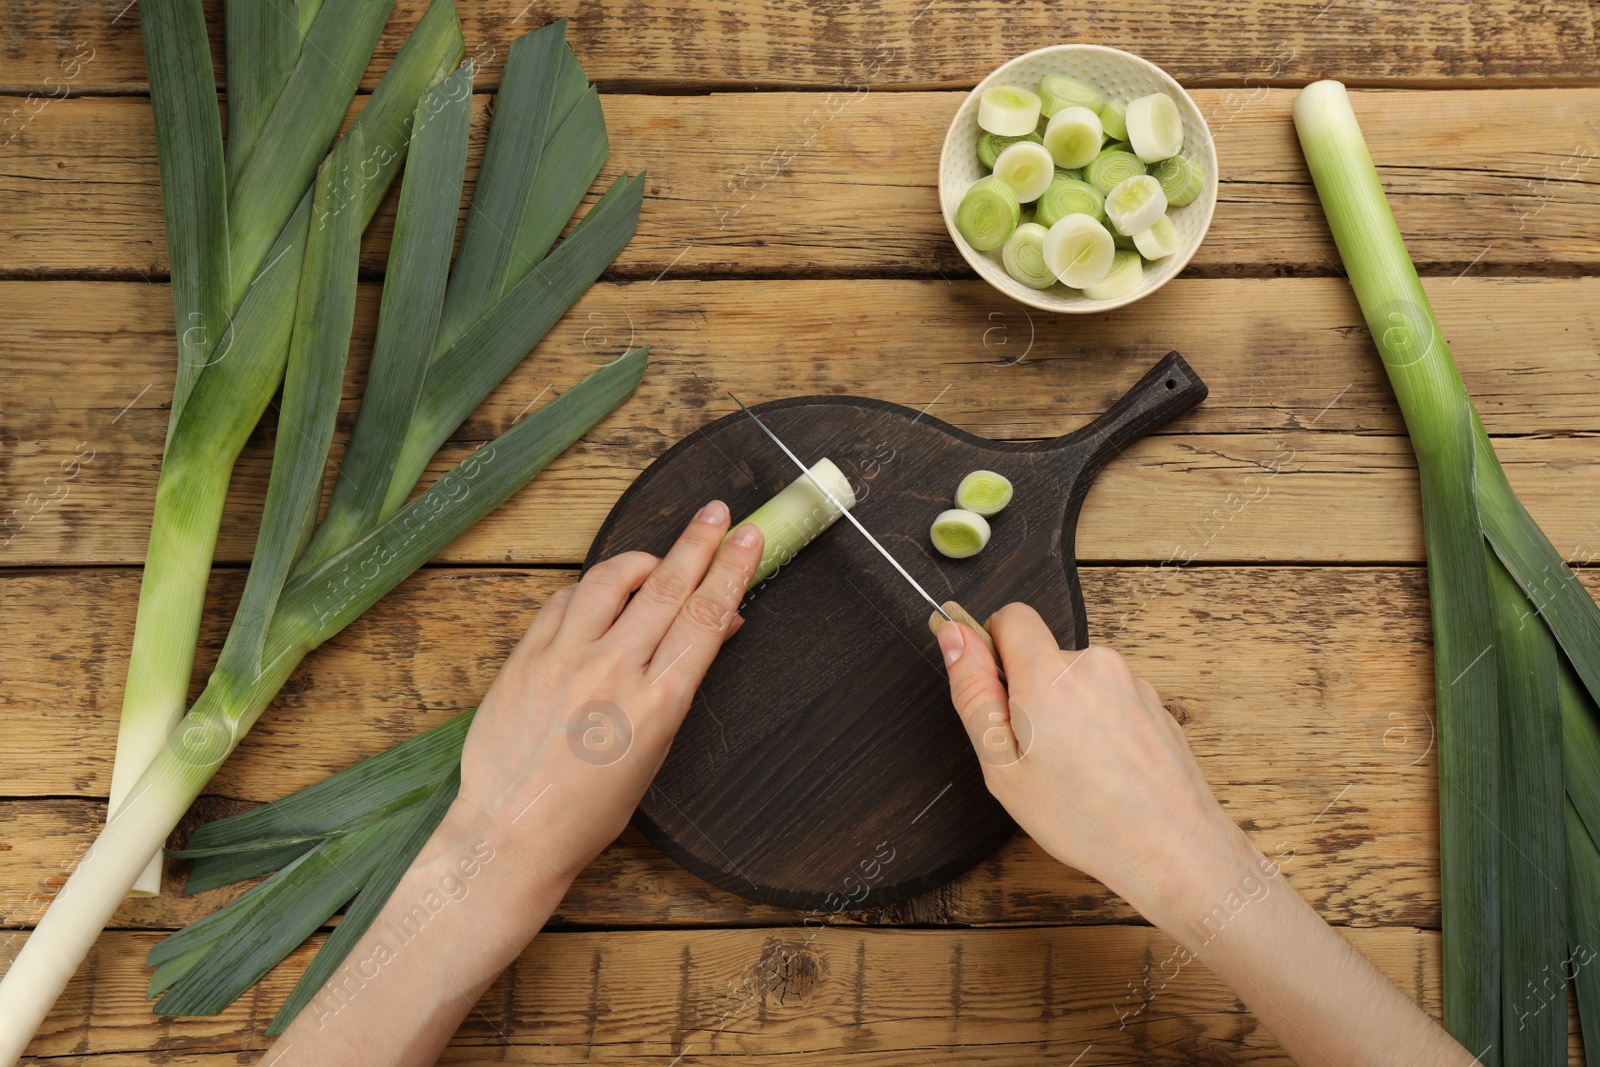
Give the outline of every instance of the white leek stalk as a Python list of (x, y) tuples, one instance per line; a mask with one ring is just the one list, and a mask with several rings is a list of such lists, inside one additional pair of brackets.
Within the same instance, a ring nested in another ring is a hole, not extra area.
[(1012, 500), (1014, 489), (1009, 479), (995, 471), (980, 469), (968, 473), (957, 486), (954, 499), (957, 507), (988, 518), (1003, 510)]
[(1085, 107), (1067, 107), (1051, 117), (1043, 135), (1043, 145), (1048, 151), (1057, 167), (1072, 169), (1082, 168), (1094, 160), (1100, 151), (1104, 137), (1101, 120), (1096, 112)]
[(1137, 251), (1119, 249), (1114, 252), (1112, 265), (1105, 277), (1098, 282), (1084, 287), (1083, 292), (1086, 297), (1098, 300), (1117, 299), (1135, 291), (1143, 282), (1143, 261)]
[(1055, 164), (1052, 154), (1045, 146), (1026, 140), (1020, 140), (1006, 147), (997, 157), (993, 170), (993, 176), (1011, 186), (1020, 202), (1034, 201), (1043, 193), (1055, 176)]
[(1048, 232), (1046, 227), (1037, 223), (1024, 223), (1018, 226), (1002, 248), (1002, 263), (1008, 275), (1022, 284), (1035, 289), (1047, 289), (1057, 281), (1056, 277), (1045, 261), (1043, 252), (1044, 240)]
[(991, 176), (977, 180), (966, 192), (956, 211), (955, 224), (958, 232), (967, 243), (979, 251), (988, 251), (1003, 245), (1020, 221), (1021, 208), (1017, 193), (1008, 183), (997, 177)]
[(744, 519), (730, 526), (729, 535), (746, 522), (756, 525), (763, 532), (764, 540), (762, 559), (750, 583), (752, 588), (770, 577), (841, 517), (842, 512), (815, 483), (820, 482), (845, 509), (854, 508), (856, 496), (846, 477), (830, 459), (824, 458), (809, 469), (809, 476), (804, 473)]
[(1118, 184), (1106, 195), (1105, 208), (1108, 219), (1118, 233), (1129, 236), (1151, 228), (1167, 209), (1167, 201), (1158, 181), (1147, 173), (1129, 177)]
[(1176, 252), (1178, 245), (1178, 235), (1175, 227), (1167, 215), (1162, 215), (1150, 228), (1133, 234), (1131, 238), (1137, 251), (1146, 259), (1153, 260), (1167, 257)]

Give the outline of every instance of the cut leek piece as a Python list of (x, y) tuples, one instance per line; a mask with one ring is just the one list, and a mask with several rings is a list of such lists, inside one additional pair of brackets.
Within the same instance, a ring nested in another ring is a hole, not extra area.
[(1073, 106), (1060, 111), (1050, 119), (1044, 134), (1043, 143), (1057, 167), (1072, 169), (1085, 166), (1092, 162), (1100, 150), (1103, 138), (1102, 126), (1098, 115), (1090, 108)]
[(1100, 151), (1095, 158), (1084, 168), (1083, 177), (1103, 194), (1109, 193), (1112, 188), (1128, 177), (1148, 173), (1145, 163), (1125, 147), (1108, 147)]
[(1155, 93), (1136, 99), (1128, 104), (1125, 116), (1129, 143), (1134, 153), (1145, 163), (1155, 163), (1177, 154), (1183, 146), (1183, 120), (1174, 100), (1164, 93)]
[(1162, 161), (1150, 172), (1158, 179), (1170, 207), (1184, 207), (1194, 201), (1204, 188), (1204, 174), (1199, 164), (1189, 157), (1179, 154)]
[(1101, 120), (1103, 129), (1107, 138), (1121, 142), (1126, 142), (1128, 135), (1125, 115), (1127, 107), (1125, 103), (1114, 101), (1107, 101), (1105, 105), (1100, 108), (1098, 113)]
[(997, 135), (986, 131), (981, 131), (978, 139), (977, 154), (979, 161), (984, 167), (992, 169), (999, 155), (1005, 148), (1018, 141), (1026, 140), (1038, 144), (1043, 144), (1041, 136), (1033, 131), (1019, 137), (1009, 137)]
[(1081, 168), (1063, 168), (1058, 165), (1055, 169), (1055, 174), (1057, 178), (1068, 178), (1076, 180), (1083, 180), (1083, 173)]
[[(828, 493), (847, 509), (855, 507), (856, 496), (846, 477), (830, 459), (824, 458), (740, 522), (730, 525), (728, 537), (744, 523), (753, 523), (764, 535), (763, 553), (758, 568), (750, 582), (752, 588), (769, 578), (840, 518), (842, 512), (828, 497)], [(818, 486), (818, 482), (827, 489), (826, 494)]]
[(957, 508), (972, 512), (987, 519), (1004, 509), (1012, 500), (1014, 489), (1009, 479), (995, 471), (979, 469), (968, 473), (957, 486), (954, 499)]
[(1019, 225), (1002, 247), (1002, 261), (1007, 274), (1016, 281), (1035, 289), (1045, 289), (1055, 283), (1057, 277), (1045, 262), (1043, 249), (1047, 228), (1037, 223), (1027, 222)]
[(1149, 228), (1132, 235), (1132, 240), (1137, 251), (1146, 259), (1153, 260), (1164, 258), (1175, 253), (1178, 247), (1178, 235), (1175, 227), (1168, 216), (1163, 215)]
[(934, 546), (941, 554), (953, 559), (967, 558), (977, 554), (987, 545), (991, 536), (990, 526), (984, 517), (968, 510), (957, 508), (941, 512), (935, 519), (930, 528), (930, 537)]
[(1106, 300), (1119, 298), (1136, 290), (1143, 281), (1143, 261), (1137, 251), (1117, 249), (1114, 254), (1112, 266), (1104, 278), (1093, 284), (1083, 287), (1083, 294), (1091, 299)]
[(1153, 177), (1146, 174), (1132, 176), (1119, 183), (1106, 195), (1105, 208), (1108, 219), (1117, 231), (1125, 235), (1131, 235), (1150, 228), (1166, 211), (1167, 203), (1158, 181)]
[(1061, 112), (1073, 107), (1083, 107), (1095, 112), (1105, 104), (1105, 96), (1100, 90), (1082, 81), (1064, 75), (1053, 74), (1044, 76), (1040, 84), (1041, 113), (1047, 118), (1052, 118)]
[(1087, 214), (1099, 221), (1105, 221), (1104, 198), (1100, 192), (1085, 181), (1062, 177), (1058, 176), (1038, 199), (1035, 205), (1035, 220), (1047, 228), (1068, 215), (1076, 213)]
[(986, 251), (1002, 246), (1020, 221), (1020, 204), (1017, 193), (1007, 182), (992, 176), (978, 180), (968, 189), (956, 211), (955, 221), (958, 232), (974, 249)]
[(1110, 272), (1116, 250), (1109, 230), (1093, 217), (1082, 213), (1069, 215), (1055, 223), (1048, 231), (1044, 244), (1045, 261), (1063, 284), (1076, 288), (1082, 288), (1100, 281)]
[(1018, 201), (1029, 202), (1036, 200), (1049, 185), (1054, 176), (1054, 165), (1052, 154), (1042, 145), (1026, 140), (1019, 140), (1002, 151), (996, 160), (993, 176), (1014, 188)]
[(1035, 131), (1041, 112), (1041, 101), (1038, 95), (1028, 90), (1010, 86), (996, 86), (984, 91), (980, 98), (977, 121), (981, 129), (1003, 136), (1019, 137)]

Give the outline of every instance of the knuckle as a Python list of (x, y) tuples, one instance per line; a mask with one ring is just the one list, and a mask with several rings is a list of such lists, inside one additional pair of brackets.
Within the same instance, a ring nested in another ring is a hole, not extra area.
[(687, 596), (689, 588), (687, 581), (680, 575), (662, 567), (653, 573), (643, 588), (651, 598), (660, 603), (677, 603)]
[(965, 709), (980, 700), (987, 690), (987, 681), (981, 676), (964, 676), (952, 680), (951, 689), (952, 702), (958, 709)]
[(682, 610), (682, 615), (693, 625), (706, 630), (720, 631), (730, 613), (723, 603), (710, 594), (700, 592), (690, 597)]
[(1127, 676), (1130, 680), (1133, 673), (1120, 653), (1106, 645), (1090, 645), (1079, 653), (1084, 666), (1093, 671), (1118, 676)]

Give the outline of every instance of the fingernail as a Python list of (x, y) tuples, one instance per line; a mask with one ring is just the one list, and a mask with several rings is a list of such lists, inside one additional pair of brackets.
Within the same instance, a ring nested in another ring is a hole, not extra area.
[(760, 533), (759, 529), (755, 524), (747, 522), (741, 525), (732, 536), (732, 542), (739, 547), (749, 547), (755, 545)]
[(711, 524), (720, 524), (726, 521), (728, 517), (728, 510), (725, 504), (719, 500), (713, 500), (700, 509), (696, 516), (696, 521)]
[(964, 637), (961, 627), (954, 623), (946, 623), (939, 628), (937, 636), (943, 655), (946, 666), (953, 665), (960, 657), (964, 649)]

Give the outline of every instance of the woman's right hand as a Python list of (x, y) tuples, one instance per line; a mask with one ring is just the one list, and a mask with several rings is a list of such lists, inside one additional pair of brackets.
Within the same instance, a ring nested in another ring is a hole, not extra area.
[(1149, 683), (1134, 676), (1123, 656), (1105, 646), (1063, 651), (1036, 610), (1014, 602), (999, 610), (987, 624), (1008, 678), (1003, 684), (984, 642), (960, 623), (944, 623), (938, 634), (950, 679), (952, 698), (980, 755), (988, 788), (1032, 838), (1056, 858), (1099, 879), (1159, 925), (1187, 918), (1172, 910), (1194, 894), (1227, 887), (1248, 873), (1260, 878), (1260, 854), (1222, 810), (1206, 782), (1180, 728)]

